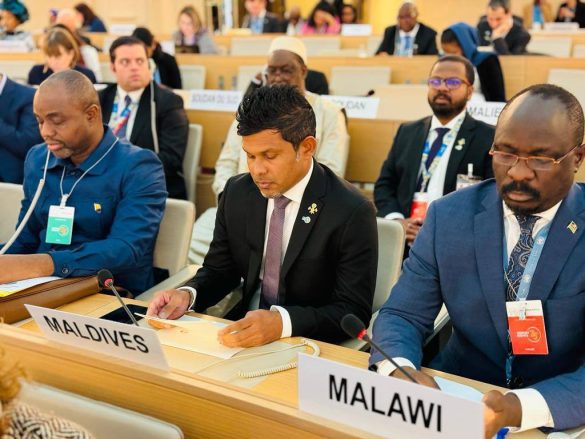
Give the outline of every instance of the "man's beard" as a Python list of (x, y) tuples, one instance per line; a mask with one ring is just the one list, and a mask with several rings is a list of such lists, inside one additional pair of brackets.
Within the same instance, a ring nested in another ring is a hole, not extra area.
[[(432, 102), (429, 98), (428, 102), (432, 110), (434, 115), (438, 117), (450, 118), (451, 119), (461, 113), (465, 108), (467, 103), (467, 99), (456, 102), (453, 102), (452, 98), (445, 94), (438, 94), (433, 98)], [(448, 100), (450, 102), (447, 104), (438, 104), (434, 102), (438, 97), (442, 97)]]

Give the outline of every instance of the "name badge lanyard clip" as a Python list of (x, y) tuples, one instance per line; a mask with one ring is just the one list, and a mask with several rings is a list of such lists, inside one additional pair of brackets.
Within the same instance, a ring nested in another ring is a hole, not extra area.
[[(550, 223), (539, 231), (534, 239), (534, 244), (524, 270), (518, 290), (516, 293), (516, 301), (525, 302), (528, 296), (532, 280), (541, 255), (548, 236), (551, 224)], [(510, 337), (509, 340), (509, 350), (506, 361), (506, 378), (508, 385), (512, 382), (512, 365), (514, 357), (512, 351)], [(503, 259), (504, 274), (506, 278), (506, 282), (513, 288), (506, 274), (508, 263), (508, 258), (506, 248), (507, 246), (506, 239), (504, 236)], [(524, 320), (526, 317), (526, 306), (523, 306), (520, 311), (519, 319)]]

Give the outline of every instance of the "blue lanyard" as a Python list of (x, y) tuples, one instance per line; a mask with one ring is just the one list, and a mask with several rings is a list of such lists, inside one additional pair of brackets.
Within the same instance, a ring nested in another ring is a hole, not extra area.
[(427, 139), (425, 143), (423, 152), (422, 157), (421, 165), (422, 179), (421, 191), (426, 192), (431, 177), (433, 173), (436, 169), (442, 156), (447, 148), (447, 144), (443, 142), (440, 148), (432, 162), (428, 168), (426, 167), (426, 163), (428, 156), (430, 152), (430, 145)]
[(127, 117), (131, 110), (132, 103), (124, 108), (121, 114), (118, 117), (118, 97), (117, 95), (115, 101), (113, 105), (111, 114), (114, 115), (114, 120), (110, 124), (111, 128), (113, 126), (115, 127), (118, 121)]

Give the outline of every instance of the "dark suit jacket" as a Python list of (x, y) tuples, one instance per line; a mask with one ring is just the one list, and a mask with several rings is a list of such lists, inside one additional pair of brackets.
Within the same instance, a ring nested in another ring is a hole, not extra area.
[[(292, 336), (305, 336), (335, 343), (347, 338), (340, 326), (341, 318), (348, 313), (353, 313), (364, 322), (368, 322), (371, 315), (377, 268), (377, 233), (374, 207), (353, 186), (338, 177), (328, 168), (314, 161), (313, 173), (305, 190), (280, 273), (279, 304), (287, 310), (292, 321)], [(202, 267), (188, 284), (197, 290), (196, 310), (201, 311), (218, 302), (244, 279), (243, 300), (228, 317), (235, 319), (243, 317), (255, 292), (260, 284), (259, 276), (264, 247), (267, 199), (262, 196), (249, 174), (245, 173), (231, 178), (220, 197), (213, 240)], [(309, 208), (315, 202), (318, 210), (313, 214), (309, 213)], [(312, 220), (306, 224), (302, 217), (308, 217)]]
[[(264, 19), (263, 24), (262, 33), (279, 33), (283, 32), (283, 22), (279, 19), (277, 15), (267, 11)], [(244, 28), (250, 28), (250, 17), (248, 14), (244, 16), (241, 27)]]
[(157, 46), (153, 53), (152, 58), (155, 62), (160, 75), (162, 84), (172, 89), (182, 89), (182, 78), (175, 57), (163, 51), (160, 45)]
[(481, 86), (481, 90), (486, 100), (487, 101), (502, 102), (506, 102), (505, 85), (502, 71), (498, 56), (490, 56), (477, 66), (476, 67)]
[[(504, 243), (503, 208), (494, 180), (488, 180), (431, 203), (425, 222), (413, 245), (401, 276), (375, 322), (374, 337), (381, 348), (395, 356), (409, 359), (418, 368), (421, 364), (423, 344), (443, 303), (450, 314), (453, 331), (448, 343), (430, 364), (430, 368), (505, 387), (505, 368), (508, 349), (508, 326), (505, 303), (506, 297), (503, 265)], [(566, 429), (585, 424), (585, 273), (582, 262), (585, 258), (585, 189), (583, 183), (573, 186), (557, 211), (531, 283), (528, 300), (542, 300), (549, 350), (549, 355), (519, 355), (514, 358), (512, 376), (518, 386), (535, 388), (544, 397), (553, 417), (555, 429)], [(370, 359), (372, 364), (383, 359), (377, 351)], [(574, 233), (567, 229), (567, 224), (575, 224)]]
[[(45, 71), (45, 66), (42, 64), (38, 64), (33, 66), (29, 72), (27, 82), (30, 85), (39, 85), (46, 79), (54, 73), (51, 68)], [(94, 72), (86, 67), (79, 65), (74, 66), (73, 69), (85, 75), (94, 85), (97, 81)]]
[[(182, 174), (182, 164), (187, 142), (189, 127), (189, 123), (184, 107), (182, 98), (166, 88), (154, 84), (154, 98), (156, 109), (156, 120), (157, 136), (159, 143), (159, 151), (158, 155), (164, 167), (167, 189), (171, 198), (186, 199), (186, 191), (185, 184)], [(151, 128), (151, 106), (150, 101), (151, 89), (147, 86), (142, 95), (139, 104), (131, 135), (129, 140), (133, 144), (147, 149), (154, 150), (153, 134)], [(107, 123), (110, 119), (112, 109), (118, 85), (113, 84), (100, 91), (99, 95), (103, 116), (103, 120)]]
[[(410, 215), (410, 210), (418, 179), (424, 145), (430, 128), (431, 116), (423, 119), (401, 125), (394, 139), (393, 145), (382, 167), (380, 176), (375, 184), (374, 199), (378, 212), (378, 216), (383, 217), (392, 212), (401, 212), (407, 219)], [(466, 115), (458, 133), (455, 144), (461, 139), (466, 139), (461, 151), (453, 147), (449, 160), (444, 186), (444, 195), (456, 189), (457, 174), (467, 174), (467, 163), (473, 163), (474, 174), (484, 179), (492, 177), (491, 157), (488, 153), (493, 141), (494, 127)]]
[(32, 105), (35, 92), (34, 88), (19, 84), (7, 78), (5, 86), (0, 96), (0, 182), (22, 184), (24, 173), (24, 160), (30, 148), (34, 145), (42, 142), (37, 122), (34, 116)]
[[(528, 32), (523, 26), (522, 20), (518, 17), (514, 17), (513, 26), (505, 37), (506, 38), (499, 38), (493, 41), (494, 50), (501, 55), (513, 55), (526, 53), (526, 48), (531, 38), (530, 34)], [(480, 46), (488, 46), (492, 44), (491, 35), (491, 30), (485, 16), (482, 16), (477, 26)]]
[[(436, 45), (436, 40), (437, 32), (433, 29), (419, 22), (419, 29), (416, 35), (414, 42), (416, 46), (415, 55), (435, 55), (439, 53)], [(393, 56), (395, 49), (395, 44), (397, 36), (397, 26), (393, 25), (385, 29), (382, 42), (376, 53), (385, 52)]]
[[(580, 28), (585, 28), (585, 4), (580, 1), (578, 1), (576, 6), (575, 15), (575, 16), (572, 21), (578, 23)], [(558, 14), (557, 15), (556, 22), (564, 22), (564, 19), (560, 18)], [(560, 8), (564, 7), (568, 4), (565, 2), (559, 6), (559, 10), (560, 12)]]

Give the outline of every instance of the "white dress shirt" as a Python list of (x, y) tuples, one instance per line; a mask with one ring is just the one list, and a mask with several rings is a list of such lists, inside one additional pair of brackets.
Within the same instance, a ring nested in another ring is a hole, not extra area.
[(116, 99), (118, 106), (116, 115), (112, 112), (109, 123), (110, 128), (114, 128), (117, 124), (125, 107), (125, 99), (128, 94), (132, 102), (130, 115), (126, 127), (126, 138), (129, 140), (131, 136), (140, 100), (145, 88), (129, 92), (127, 92), (117, 85)]
[[(419, 29), (420, 25), (417, 23), (413, 29), (409, 32), (406, 32), (400, 29), (399, 30), (399, 43), (394, 51), (396, 55), (408, 56), (412, 56), (414, 52), (415, 44), (415, 39)], [(411, 38), (410, 43), (410, 49), (408, 53), (406, 53), (405, 40), (406, 35)]]
[[(436, 128), (448, 128), (449, 130), (444, 137), (443, 142), (446, 146), (446, 148), (429, 180), (427, 188), (428, 200), (429, 203), (443, 196), (444, 192), (444, 187), (448, 164), (452, 150), (460, 128), (467, 114), (466, 110), (464, 110), (445, 125), (441, 124), (437, 117), (433, 115), (431, 121), (429, 132), (426, 141), (430, 146), (434, 142), (438, 135)], [(391, 212), (384, 217), (388, 219), (404, 219), (404, 215), (400, 212)], [(423, 164), (421, 156), (421, 168), (419, 171), (419, 176), (422, 171)]]
[(4, 89), (5, 85), (7, 81), (7, 75), (2, 73), (0, 73), (0, 95), (1, 95)]

